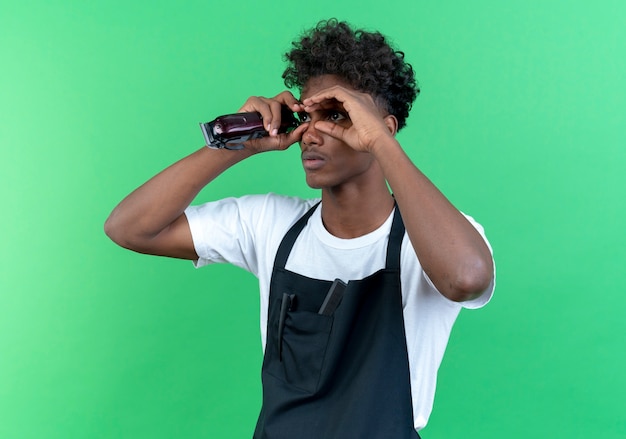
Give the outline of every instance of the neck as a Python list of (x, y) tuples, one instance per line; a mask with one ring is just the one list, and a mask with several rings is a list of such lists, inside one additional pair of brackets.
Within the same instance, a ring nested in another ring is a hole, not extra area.
[(362, 236), (375, 230), (383, 224), (393, 210), (394, 200), (383, 179), (382, 184), (378, 184), (372, 187), (346, 187), (327, 189), (322, 189), (322, 218), (325, 228), (333, 235), (340, 238), (348, 239)]

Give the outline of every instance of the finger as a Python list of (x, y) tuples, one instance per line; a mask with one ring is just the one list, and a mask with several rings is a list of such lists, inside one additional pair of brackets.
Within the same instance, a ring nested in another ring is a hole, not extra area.
[(302, 104), (295, 97), (291, 92), (286, 90), (277, 95), (275, 99), (280, 102), (294, 112), (298, 112), (302, 111)]
[(326, 94), (324, 95), (318, 95), (308, 98), (303, 101), (303, 110), (308, 113), (312, 113), (319, 110), (336, 109), (340, 108), (349, 113), (352, 107), (354, 107), (353, 100), (348, 98), (345, 100), (338, 99), (336, 95), (332, 94)]
[(266, 129), (272, 137), (277, 136), (281, 121), (282, 103), (274, 99), (268, 101), (269, 108), (271, 112), (271, 116), (267, 120), (264, 116), (263, 122)]
[(278, 137), (271, 137), (267, 136), (257, 139), (249, 140), (243, 143), (245, 149), (255, 152), (262, 152), (276, 150), (280, 148), (281, 142)]
[(245, 104), (237, 112), (258, 112), (261, 116), (263, 123), (265, 129), (269, 132), (271, 128), (271, 124), (273, 117), (273, 112), (271, 106), (272, 100), (264, 97), (258, 96), (252, 96), (246, 100)]
[(322, 103), (316, 103), (308, 102), (307, 101), (308, 105), (302, 104), (302, 110), (306, 112), (311, 113), (321, 109), (325, 109)]
[(295, 129), (286, 134), (287, 140), (291, 144), (301, 141), (303, 135), (308, 128), (309, 127), (309, 123), (303, 123), (300, 125)]
[(268, 136), (257, 139), (250, 140), (244, 143), (244, 147), (249, 150), (256, 152), (260, 152), (276, 150), (282, 150), (286, 149), (296, 142), (300, 141), (301, 137), (309, 124), (304, 124), (291, 131), (292, 132), (280, 134), (276, 136)]
[(260, 97), (254, 96), (250, 96), (246, 101), (243, 106), (239, 108), (238, 113), (245, 112), (249, 112), (258, 111), (258, 109), (262, 104), (262, 98)]
[(319, 121), (314, 124), (315, 129), (330, 136), (342, 141), (345, 139), (346, 128), (334, 123), (325, 121)]
[(278, 150), (284, 150), (288, 148), (295, 143), (299, 142), (301, 139), (309, 124), (304, 124), (299, 126), (294, 130), (288, 133), (282, 133), (270, 139), (278, 142), (273, 145), (273, 149)]
[(330, 100), (336, 100), (343, 103), (351, 97), (345, 88), (341, 87), (335, 86), (330, 88), (322, 90), (319, 92), (303, 100), (302, 103), (306, 106), (310, 106), (314, 104), (319, 104), (325, 101)]

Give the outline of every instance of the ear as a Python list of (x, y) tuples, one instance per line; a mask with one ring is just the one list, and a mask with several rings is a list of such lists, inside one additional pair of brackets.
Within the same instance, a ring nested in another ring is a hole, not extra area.
[(398, 122), (397, 118), (393, 115), (387, 115), (383, 119), (392, 136), (395, 136), (397, 132), (398, 128)]

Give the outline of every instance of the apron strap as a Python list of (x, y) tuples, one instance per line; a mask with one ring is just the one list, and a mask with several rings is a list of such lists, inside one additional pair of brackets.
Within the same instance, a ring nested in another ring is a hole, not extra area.
[(400, 266), (401, 247), (405, 232), (404, 224), (396, 202), (394, 216), (391, 229), (387, 248), (386, 265), (386, 269), (399, 270)]
[(297, 238), (304, 227), (315, 210), (321, 202), (321, 201), (310, 208), (290, 229), (284, 237), (278, 249), (273, 267), (279, 269), (284, 269), (291, 250)]

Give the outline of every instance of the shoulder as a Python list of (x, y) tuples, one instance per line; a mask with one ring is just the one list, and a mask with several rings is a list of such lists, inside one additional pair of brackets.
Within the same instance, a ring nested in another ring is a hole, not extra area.
[(263, 212), (268, 214), (287, 215), (295, 215), (299, 217), (303, 214), (319, 201), (319, 199), (307, 199), (298, 197), (281, 195), (272, 193), (261, 195), (252, 195), (240, 198), (241, 202), (251, 206), (260, 213)]
[(262, 196), (252, 196), (252, 200), (244, 200), (245, 203), (251, 205), (248, 219), (258, 231), (259, 235), (268, 234), (275, 238), (279, 235), (281, 236), (301, 217), (320, 200), (318, 199), (306, 199), (298, 197), (287, 196), (270, 193)]
[(189, 207), (185, 210), (196, 252), (200, 257), (197, 267), (212, 262), (229, 262), (253, 272), (258, 273), (259, 264), (271, 259), (282, 236), (317, 200), (311, 200), (272, 194), (225, 198)]
[(270, 225), (272, 229), (280, 229), (293, 223), (319, 200), (288, 196), (271, 193), (259, 195), (248, 195), (240, 197), (231, 197), (198, 205), (188, 207), (185, 212), (191, 222), (203, 224), (219, 222), (225, 227), (245, 226), (253, 229)]
[(271, 193), (260, 195), (250, 195), (232, 199), (229, 203), (233, 203), (240, 215), (248, 217), (251, 221), (256, 222), (263, 219), (272, 221), (277, 226), (283, 223), (293, 223), (319, 201), (319, 199), (306, 199), (298, 197), (282, 195)]

